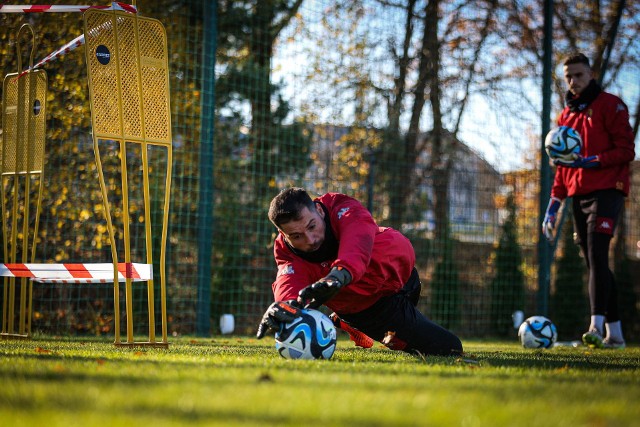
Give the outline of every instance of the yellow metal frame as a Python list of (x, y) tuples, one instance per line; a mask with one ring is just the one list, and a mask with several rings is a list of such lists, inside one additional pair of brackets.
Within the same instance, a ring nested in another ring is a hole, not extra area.
[[(3, 81), (2, 120), (3, 135), (0, 167), (2, 196), (2, 219), (4, 263), (21, 263), (34, 262), (42, 199), (46, 122), (46, 110), (47, 76), (45, 70), (31, 70), (24, 76), (17, 78), (22, 69), (21, 40), (25, 31), (31, 32), (32, 48), (28, 67), (33, 67), (36, 38), (32, 27), (28, 24), (24, 24), (17, 33), (18, 73), (8, 74)], [(3, 282), (3, 312), (1, 337), (6, 338), (29, 338), (31, 334), (32, 282), (26, 278), (20, 278), (20, 303), (18, 317), (18, 330), (15, 329), (16, 277), (4, 277)], [(35, 201), (36, 213), (33, 227), (30, 223), (30, 208)], [(33, 196), (31, 185), (33, 179), (38, 184), (37, 195)]]
[[(166, 33), (162, 24), (157, 20), (119, 11), (108, 11), (89, 9), (84, 14), (84, 30), (92, 120), (94, 148), (114, 266), (114, 276), (115, 346), (152, 346), (167, 347), (166, 278), (165, 265), (172, 164), (172, 145), (170, 111), (168, 54)], [(116, 141), (119, 147), (122, 200), (122, 231), (124, 247), (124, 262), (132, 262), (130, 246), (129, 188), (127, 166), (127, 144), (137, 144), (142, 154), (142, 165), (146, 251), (146, 262), (153, 265), (149, 184), (149, 169), (148, 150), (151, 145), (166, 147), (167, 157), (160, 257), (157, 263), (160, 270), (161, 312), (162, 336), (161, 341), (156, 341), (155, 328), (154, 280), (147, 281), (149, 324), (149, 337), (147, 342), (135, 342), (133, 334), (133, 303), (132, 280), (127, 278), (125, 285), (127, 342), (122, 342), (120, 336), (120, 291), (117, 276), (117, 264), (119, 260), (107, 186), (105, 182), (99, 145), (105, 141)]]

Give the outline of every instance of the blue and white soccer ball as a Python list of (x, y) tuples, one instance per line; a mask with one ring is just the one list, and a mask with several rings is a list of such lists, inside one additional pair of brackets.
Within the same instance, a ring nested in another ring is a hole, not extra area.
[(569, 164), (573, 162), (581, 151), (582, 147), (582, 140), (580, 134), (573, 128), (566, 126), (560, 126), (551, 130), (547, 135), (545, 139), (545, 149), (549, 157), (561, 164)]
[(278, 352), (283, 358), (290, 359), (330, 359), (335, 351), (337, 339), (337, 334), (335, 326), (328, 316), (317, 310), (313, 309), (301, 309), (302, 314), (289, 323), (283, 324), (280, 330), (275, 335), (276, 342), (275, 346)]
[(557, 331), (556, 327), (551, 320), (543, 316), (533, 316), (528, 318), (520, 325), (518, 333), (521, 343), (524, 348), (549, 348), (553, 346), (557, 339)]

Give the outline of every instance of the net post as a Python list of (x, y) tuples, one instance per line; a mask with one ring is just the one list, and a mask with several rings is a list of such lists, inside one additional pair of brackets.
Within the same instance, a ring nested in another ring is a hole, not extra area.
[(15, 280), (13, 277), (9, 282), (9, 315), (8, 334), (14, 334), (15, 332), (14, 326), (15, 314)]
[(19, 317), (18, 334), (22, 335), (26, 335), (26, 329), (25, 314), (27, 307), (26, 301), (27, 293), (27, 281), (25, 277), (20, 280), (20, 298)]
[(27, 327), (26, 332), (27, 336), (31, 337), (32, 328), (33, 308), (33, 281), (29, 280), (28, 285), (28, 307), (27, 311), (28, 315), (27, 320)]
[(3, 335), (7, 333), (7, 319), (8, 311), (7, 313), (8, 305), (8, 278), (4, 277), (3, 280), (3, 296), (2, 319), (2, 324), (0, 332)]

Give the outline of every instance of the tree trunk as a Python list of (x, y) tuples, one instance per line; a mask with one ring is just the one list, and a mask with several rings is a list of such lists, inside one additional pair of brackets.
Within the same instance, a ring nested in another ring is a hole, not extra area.
[(447, 149), (443, 134), (439, 73), (440, 61), (440, 45), (437, 32), (439, 1), (429, 1), (426, 8), (425, 21), (425, 29), (423, 43), (424, 67), (420, 72), (425, 74), (422, 80), (429, 83), (429, 96), (433, 120), (433, 128), (431, 138), (431, 171), (433, 178), (435, 220), (436, 224), (436, 241), (441, 241), (449, 237), (449, 199), (448, 195), (449, 179), (449, 163), (447, 159)]
[(415, 169), (415, 160), (407, 162), (408, 157), (406, 152), (407, 148), (400, 132), (400, 117), (403, 106), (406, 81), (411, 61), (409, 50), (413, 36), (413, 25), (415, 0), (410, 0), (407, 5), (407, 13), (402, 54), (397, 58), (398, 68), (398, 76), (394, 81), (394, 90), (389, 101), (388, 116), (389, 124), (385, 142), (390, 147), (387, 158), (390, 165), (391, 174), (388, 187), (390, 211), (389, 226), (399, 229), (404, 221), (407, 192), (410, 188), (407, 184)]

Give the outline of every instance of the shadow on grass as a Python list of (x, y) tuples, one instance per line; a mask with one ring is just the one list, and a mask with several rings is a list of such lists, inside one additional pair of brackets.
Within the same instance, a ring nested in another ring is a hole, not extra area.
[(628, 356), (619, 353), (613, 354), (604, 350), (573, 349), (561, 351), (554, 350), (512, 351), (480, 352), (470, 356), (482, 363), (497, 367), (512, 367), (546, 369), (553, 369), (568, 368), (584, 370), (609, 370), (635, 370), (640, 369), (640, 357), (632, 355)]

